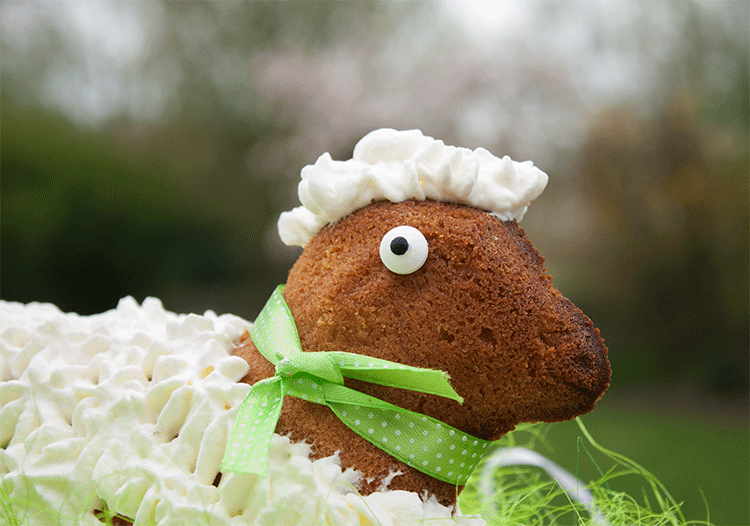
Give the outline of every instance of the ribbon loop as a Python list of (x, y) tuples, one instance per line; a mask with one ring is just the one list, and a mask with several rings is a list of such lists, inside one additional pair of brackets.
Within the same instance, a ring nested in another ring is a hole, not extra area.
[(229, 437), (221, 470), (266, 475), (270, 441), (279, 418), (284, 396), (290, 395), (315, 403), (327, 405), (346, 426), (373, 444), (402, 462), (437, 479), (457, 485), (463, 485), (491, 443), (469, 435), (431, 417), (410, 411), (344, 386), (344, 377), (445, 397), (462, 403), (463, 399), (453, 389), (445, 372), (400, 364), (368, 356), (344, 352), (303, 352), (292, 315), (282, 296), (282, 284), (274, 292), (251, 329), (251, 336), (259, 352), (277, 367), (274, 377), (260, 381), (252, 386), (241, 406)]

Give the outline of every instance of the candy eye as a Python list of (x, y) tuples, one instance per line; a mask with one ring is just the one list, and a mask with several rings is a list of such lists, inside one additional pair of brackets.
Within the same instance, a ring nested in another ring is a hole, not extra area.
[(398, 274), (407, 274), (415, 272), (424, 264), (428, 254), (428, 246), (427, 241), (422, 233), (414, 227), (404, 225), (393, 228), (385, 234), (380, 243), (380, 258), (389, 270)]

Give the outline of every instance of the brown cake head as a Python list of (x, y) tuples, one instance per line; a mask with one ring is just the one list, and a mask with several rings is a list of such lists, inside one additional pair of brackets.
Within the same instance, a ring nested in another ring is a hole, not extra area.
[[(402, 155), (402, 177), (416, 176), (416, 184), (403, 184), (403, 195), (415, 188), (423, 192), (400, 199), (382, 199), (388, 190), (395, 194), (393, 179), (365, 169), (365, 188), (376, 179), (385, 189), (344, 217), (311, 217), (324, 208), (314, 175), (306, 177), (318, 202), (306, 195), (307, 212), (295, 211), (299, 217), (281, 219), (282, 237), (290, 238), (289, 223), (295, 218), (296, 234), (306, 247), (289, 274), (284, 296), (294, 317), (304, 351), (344, 351), (447, 372), (456, 391), (465, 399), (463, 404), (436, 396), (349, 380), (346, 385), (410, 410), (428, 415), (484, 440), (495, 440), (521, 422), (566, 420), (591, 410), (608, 386), (610, 373), (606, 347), (590, 320), (555, 288), (543, 267), (543, 261), (516, 222), (545, 185), (547, 176), (531, 165), (496, 158), (485, 152), (451, 148), (415, 132), (382, 131), (354, 155), (372, 163), (373, 151), (392, 164)], [(455, 504), (456, 488), (423, 474), (393, 459), (342, 425), (327, 408), (295, 399), (285, 403), (277, 432), (290, 433), (294, 439), (311, 441), (318, 456), (340, 452), (342, 464), (364, 472), (362, 492), (375, 491), (392, 472), (399, 472), (389, 487), (433, 494), (443, 503)], [(249, 343), (237, 352), (250, 362), (249, 383), (271, 375), (273, 370)], [(475, 171), (474, 184), (461, 189), (461, 169)], [(483, 168), (495, 162), (491, 183), (478, 184)], [(433, 200), (439, 185), (455, 202)], [(411, 133), (412, 147), (398, 150), (398, 140)], [(487, 212), (477, 205), (493, 201), (506, 203)]]

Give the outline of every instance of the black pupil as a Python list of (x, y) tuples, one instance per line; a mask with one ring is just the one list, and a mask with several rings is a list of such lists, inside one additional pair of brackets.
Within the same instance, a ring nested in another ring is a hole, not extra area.
[(402, 236), (398, 236), (391, 241), (390, 245), (390, 249), (393, 254), (400, 256), (406, 253), (409, 247), (408, 241)]

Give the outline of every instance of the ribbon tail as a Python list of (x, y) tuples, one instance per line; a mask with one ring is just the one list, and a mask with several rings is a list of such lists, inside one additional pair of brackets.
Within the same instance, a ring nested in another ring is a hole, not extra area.
[(267, 471), (270, 443), (280, 415), (285, 388), (280, 378), (275, 377), (254, 384), (240, 407), (232, 429), (230, 433), (221, 467), (221, 472), (249, 473), (265, 476)]
[(326, 403), (340, 420), (355, 433), (403, 463), (444, 482), (463, 486), (491, 443), (474, 437), (431, 417), (407, 410), (343, 386), (335, 385), (325, 385)]
[(463, 403), (463, 398), (457, 394), (451, 385), (449, 375), (443, 371), (410, 366), (396, 363), (372, 357), (343, 352), (328, 352), (333, 361), (338, 365), (343, 375), (347, 377), (381, 385), (432, 394), (447, 398)]

